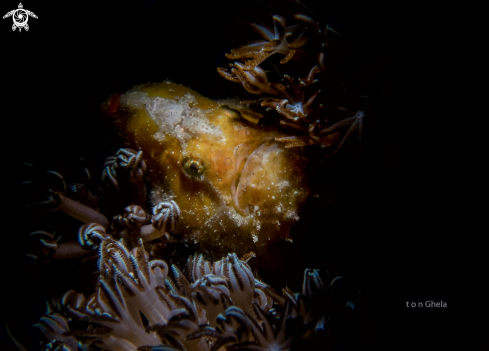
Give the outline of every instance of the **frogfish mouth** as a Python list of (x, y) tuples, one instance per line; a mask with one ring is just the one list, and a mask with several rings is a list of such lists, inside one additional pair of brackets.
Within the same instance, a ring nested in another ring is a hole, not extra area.
[(148, 167), (147, 176), (152, 185), (150, 197), (153, 204), (174, 200), (181, 209), (180, 222), (175, 230), (188, 240), (201, 243), (203, 246), (243, 252), (258, 250), (272, 240), (289, 239), (289, 231), (293, 223), (299, 220), (299, 210), (309, 193), (305, 169), (307, 160), (294, 150), (287, 149), (274, 140), (279, 134), (277, 130), (259, 127), (252, 111), (233, 100), (213, 101), (184, 86), (169, 82), (139, 85), (120, 95), (113, 95), (103, 106), (103, 111), (113, 122), (126, 144), (133, 149), (143, 151), (143, 157)]

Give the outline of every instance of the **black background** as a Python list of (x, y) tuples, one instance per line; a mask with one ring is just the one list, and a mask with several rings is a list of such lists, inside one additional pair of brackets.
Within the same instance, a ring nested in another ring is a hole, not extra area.
[[(331, 2), (327, 3), (307, 3), (313, 11), (321, 11), (331, 26), (341, 31), (349, 45), (344, 62), (346, 75), (376, 100), (376, 113), (371, 119), (365, 153), (345, 152), (344, 158), (325, 175), (325, 182), (339, 195), (336, 207), (316, 209), (315, 215), (324, 217), (313, 229), (317, 236), (308, 236), (304, 254), (312, 265), (324, 259), (350, 280), (369, 286), (369, 307), (376, 319), (377, 330), (374, 342), (350, 346), (344, 349), (439, 350), (456, 345), (465, 350), (488, 348), (487, 291), (483, 289), (487, 278), (482, 258), (483, 240), (488, 230), (474, 226), (480, 212), (472, 199), (477, 187), (468, 166), (472, 160), (464, 149), (471, 130), (477, 129), (477, 120), (468, 113), (474, 86), (463, 79), (471, 67), (465, 34), (454, 25), (462, 15), (453, 10), (441, 17), (437, 12), (407, 5), (366, 3)], [(5, 320), (12, 322), (17, 332), (22, 333), (38, 296), (23, 274), (24, 241), (28, 233), (22, 231), (22, 213), (16, 212), (23, 162), (46, 164), (96, 152), (108, 141), (97, 119), (97, 104), (111, 93), (124, 91), (136, 84), (167, 79), (190, 87), (211, 98), (234, 96), (235, 92), (216, 72), (216, 68), (228, 65), (224, 54), (238, 45), (235, 22), (247, 14), (280, 12), (280, 6), (289, 6), (285, 2), (269, 11), (266, 3), (257, 1), (165, 2), (147, 0), (130, 2), (23, 2), (24, 7), (34, 12), (40, 18), (29, 20), (29, 32), (11, 31), (11, 18), (0, 21), (2, 84), (3, 173), (13, 179), (4, 182), (5, 224), (2, 239), (5, 262), (1, 289), (9, 296), (3, 300)], [(447, 302), (448, 308), (406, 308), (406, 301), (423, 302), (428, 300)], [(358, 72), (364, 72), (370, 67), (376, 67), (366, 83), (358, 82)], [(0, 9), (5, 13), (18, 6), (7, 2)]]

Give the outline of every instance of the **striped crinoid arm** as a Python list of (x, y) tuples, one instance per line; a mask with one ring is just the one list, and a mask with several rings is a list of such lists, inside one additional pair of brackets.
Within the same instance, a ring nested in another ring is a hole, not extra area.
[(218, 316), (226, 310), (226, 308), (232, 304), (230, 294), (227, 283), (227, 280), (221, 277), (216, 276), (212, 274), (208, 274), (191, 285), (190, 289), (191, 293), (191, 297), (194, 302), (201, 310), (205, 310), (206, 320), (213, 327), (217, 326)]
[[(58, 313), (51, 312), (48, 310), (46, 314), (40, 319), (39, 323), (33, 325), (38, 328), (42, 333), (49, 341), (48, 345), (45, 345), (47, 348), (49, 344), (57, 344), (58, 347), (61, 343), (67, 350), (77, 350), (78, 341), (72, 336), (69, 336), (70, 332), (70, 328), (67, 321), (66, 317)], [(21, 350), (26, 350), (22, 346)]]
[(142, 207), (135, 205), (129, 205), (124, 210), (124, 214), (120, 214), (113, 217), (113, 222), (120, 227), (133, 229), (141, 226), (141, 225), (149, 223), (150, 219)]
[[(152, 346), (162, 345), (162, 341), (154, 331), (148, 332), (143, 322), (142, 315), (149, 326), (168, 323), (171, 311), (177, 308), (164, 284), (168, 273), (168, 266), (164, 261), (158, 260), (148, 261), (149, 256), (143, 247), (142, 240), (139, 240), (139, 246), (135, 247), (131, 252), (120, 242), (107, 238), (100, 245), (100, 261), (101, 273), (97, 287), (94, 294), (85, 300), (83, 296), (70, 290), (47, 311), (51, 315), (55, 312), (53, 308), (78, 320), (89, 322), (89, 327), (73, 331), (70, 335), (95, 340), (96, 344), (105, 349), (135, 351), (141, 345)], [(41, 320), (41, 329), (48, 338), (56, 333), (61, 328), (65, 331), (69, 331), (68, 327), (56, 316), (48, 316)], [(66, 338), (59, 340), (70, 341)]]
[(109, 238), (110, 239), (103, 240), (99, 246), (99, 256), (98, 267), (100, 272), (102, 276), (109, 277), (113, 272), (116, 267), (120, 271), (125, 272), (128, 276), (131, 265), (130, 255), (128, 251), (124, 245), (120, 242)]
[(102, 243), (104, 239), (110, 237), (106, 232), (105, 228), (99, 224), (95, 223), (89, 223), (80, 227), (78, 231), (78, 242), (82, 248), (89, 250), (92, 249), (96, 249)]
[(187, 268), (192, 282), (195, 282), (202, 278), (206, 275), (210, 274), (214, 274), (213, 267), (210, 262), (204, 259), (202, 254), (191, 256), (188, 257), (187, 264)]
[(101, 278), (96, 292), (89, 298), (84, 306), (78, 307), (69, 305), (67, 308), (71, 315), (76, 318), (90, 323), (90, 327), (75, 331), (76, 335), (93, 338), (99, 346), (106, 349), (129, 350), (136, 350), (139, 345), (160, 345), (161, 341), (155, 333), (148, 333), (145, 329), (138, 311), (133, 309), (131, 304), (127, 303), (123, 293), (120, 288), (120, 285), (115, 274), (109, 278)]
[(117, 189), (119, 189), (118, 173), (125, 172), (129, 175), (129, 181), (132, 183), (137, 183), (142, 180), (146, 169), (146, 164), (142, 158), (143, 154), (141, 150), (137, 151), (127, 148), (120, 148), (115, 155), (107, 158), (104, 165), (104, 169), (102, 175), (102, 181), (112, 186)]
[(171, 267), (172, 272), (175, 278), (175, 280), (176, 284), (171, 281), (173, 285), (172, 285), (170, 289), (173, 294), (178, 295), (186, 296), (186, 297), (190, 298), (190, 283), (183, 273), (182, 272), (177, 266), (173, 264)]
[(142, 225), (139, 229), (139, 234), (143, 241), (150, 241), (162, 237), (168, 242), (172, 240), (170, 235), (176, 228), (180, 220), (181, 216), (180, 206), (173, 200), (166, 202), (162, 202), (153, 207), (153, 213), (150, 224)]
[(153, 324), (167, 322), (170, 311), (168, 305), (160, 298), (159, 289), (165, 291), (165, 280), (168, 274), (168, 265), (163, 260), (158, 260), (148, 261), (148, 254), (143, 248), (142, 239), (139, 239), (139, 246), (134, 248), (130, 253), (122, 243), (111, 239), (105, 239), (100, 248), (100, 266), (101, 278), (107, 284), (113, 283), (114, 279), (119, 284), (117, 288), (112, 286), (113, 290), (122, 290), (125, 299), (130, 306), (129, 308), (135, 319), (139, 319), (139, 312), (143, 313), (147, 320)]
[(287, 298), (291, 306), (291, 317), (296, 318), (301, 317), (304, 325), (308, 324), (312, 320), (311, 313), (311, 306), (310, 301), (304, 294), (298, 293), (294, 293), (287, 287), (281, 291), (283, 291), (283, 295)]
[(139, 238), (139, 247), (133, 249), (130, 254), (131, 266), (129, 271), (121, 272), (126, 267), (121, 267), (121, 270), (115, 272), (122, 287), (128, 303), (145, 316), (150, 324), (165, 323), (169, 319), (170, 309), (164, 300), (160, 297), (161, 289), (165, 292), (164, 288), (169, 269), (167, 263), (161, 260), (156, 260), (148, 261), (148, 254), (143, 248), (142, 240)]
[(289, 316), (290, 309), (288, 300), (287, 299), (282, 314), (279, 320), (275, 320), (275, 316), (262, 310), (257, 304), (252, 304), (257, 318), (254, 318), (246, 313), (249, 322), (249, 328), (254, 339), (254, 341), (246, 341), (231, 345), (226, 348), (230, 351), (239, 350), (247, 350), (266, 351), (270, 350), (279, 351), (284, 351), (289, 350), (292, 342), (292, 334), (286, 330), (286, 322)]
[(254, 315), (252, 304), (255, 292), (255, 278), (248, 264), (240, 260), (235, 253), (233, 253), (222, 259), (214, 264), (214, 269), (217, 275), (223, 277), (227, 280), (228, 287), (233, 305), (237, 306), (252, 315)]
[[(251, 253), (241, 259), (233, 252), (212, 265), (199, 254), (189, 257), (187, 264), (191, 283), (176, 266), (172, 265), (176, 284), (168, 276), (169, 266), (162, 260), (149, 260), (149, 255), (144, 248), (142, 238), (138, 242), (138, 246), (129, 251), (123, 243), (109, 238), (102, 238), (99, 245), (101, 273), (94, 293), (86, 299), (82, 294), (71, 290), (49, 303), (46, 314), (37, 325), (49, 341), (45, 346), (55, 345), (74, 349), (93, 344), (104, 349), (128, 351), (145, 350), (288, 350), (291, 346), (292, 335), (306, 335), (307, 329), (325, 329), (327, 325), (326, 287), (317, 269), (305, 269), (302, 293), (295, 293), (286, 287), (282, 295), (263, 282), (255, 278), (247, 261), (255, 255)], [(359, 302), (361, 294), (355, 292), (351, 301)], [(330, 284), (334, 289), (334, 282), (341, 277), (336, 277)], [(288, 323), (289, 318), (297, 321)]]
[(213, 345), (213, 350), (229, 350), (237, 343), (241, 344), (248, 343), (251, 335), (251, 323), (247, 314), (239, 308), (235, 306), (229, 306), (225, 311), (218, 316), (217, 321), (217, 326), (201, 326), (198, 331), (188, 336), (187, 339), (196, 339), (204, 336), (211, 337), (216, 339)]
[(171, 294), (171, 298), (179, 308), (174, 309), (170, 314), (168, 323), (155, 325), (150, 327), (149, 330), (157, 333), (163, 342), (171, 345), (179, 350), (202, 351), (210, 350), (209, 344), (207, 342), (204, 338), (200, 337), (195, 338), (191, 336), (200, 331), (199, 324), (199, 314), (193, 301), (182, 296)]

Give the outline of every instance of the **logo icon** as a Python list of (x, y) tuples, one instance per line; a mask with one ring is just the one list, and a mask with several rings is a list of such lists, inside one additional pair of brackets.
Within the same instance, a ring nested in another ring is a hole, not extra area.
[(19, 2), (18, 8), (9, 12), (5, 15), (4, 14), (3, 19), (12, 16), (13, 20), (13, 24), (12, 29), (14, 32), (16, 28), (19, 28), (19, 33), (23, 27), (27, 32), (29, 29), (29, 27), (27, 23), (28, 21), (28, 17), (30, 16), (37, 19), (38, 18), (33, 12), (23, 9), (23, 5)]

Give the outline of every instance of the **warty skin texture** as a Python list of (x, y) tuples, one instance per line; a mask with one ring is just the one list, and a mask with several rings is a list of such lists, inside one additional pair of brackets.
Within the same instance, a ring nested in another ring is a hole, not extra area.
[(295, 150), (290, 150), (274, 140), (279, 134), (276, 130), (258, 127), (253, 112), (237, 102), (229, 100), (218, 102), (213, 101), (184, 86), (168, 82), (137, 86), (122, 95), (114, 95), (103, 105), (103, 111), (111, 119), (127, 145), (136, 150), (142, 150), (148, 167), (147, 175), (152, 187), (150, 198), (153, 204), (163, 201), (175, 200), (182, 211), (181, 221), (175, 232), (183, 234), (184, 238), (201, 243), (205, 247), (243, 253), (253, 250), (261, 251), (268, 242), (280, 239), (290, 239), (289, 232), (292, 225), (299, 220), (299, 210), (309, 193), (305, 168), (308, 161)]

